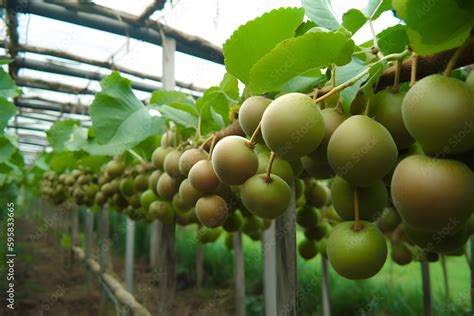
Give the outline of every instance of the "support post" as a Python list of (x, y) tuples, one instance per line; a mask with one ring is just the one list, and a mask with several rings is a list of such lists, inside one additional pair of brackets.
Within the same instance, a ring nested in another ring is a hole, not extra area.
[(431, 316), (432, 314), (432, 303), (431, 288), (430, 279), (429, 264), (427, 260), (426, 259), (421, 261), (422, 279), (423, 296), (424, 316)]
[(471, 248), (470, 255), (470, 264), (471, 280), (470, 284), (471, 298), (471, 310), (474, 314), (474, 235), (471, 235), (470, 240), (470, 250)]
[(264, 292), (265, 316), (270, 316), (277, 315), (277, 306), (276, 302), (277, 284), (275, 276), (276, 276), (276, 259), (275, 236), (275, 223), (273, 222), (269, 228), (263, 232), (262, 237), (262, 252), (263, 262)]
[(323, 312), (323, 316), (330, 316), (331, 314), (330, 308), (329, 291), (328, 269), (328, 261), (327, 257), (322, 254), (321, 253), (322, 274), (322, 300)]
[[(160, 281), (159, 298), (159, 315), (167, 316), (172, 315), (172, 311), (174, 302), (176, 282), (175, 277), (175, 220), (170, 224), (162, 224), (161, 231), (159, 251), (159, 277)], [(162, 78), (163, 88), (169, 90), (175, 90), (175, 62), (176, 42), (174, 38), (167, 37), (162, 34), (163, 38), (163, 74)]]
[(126, 239), (125, 260), (125, 283), (127, 291), (131, 294), (133, 294), (134, 276), (133, 272), (134, 270), (134, 254), (135, 232), (135, 221), (127, 217), (126, 221), (127, 221)]
[(244, 258), (242, 240), (242, 234), (239, 230), (238, 232), (233, 233), (234, 260), (234, 264), (235, 288), (235, 293), (236, 315), (239, 316), (245, 316), (245, 279)]
[(110, 250), (109, 227), (109, 209), (107, 203), (101, 208), (100, 227), (100, 236), (99, 251), (100, 265), (103, 271), (103, 272), (108, 271), (112, 269), (111, 262)]
[[(92, 257), (93, 237), (93, 233), (94, 215), (89, 208), (86, 212), (85, 227), (85, 258), (86, 260)], [(92, 282), (92, 275), (90, 271), (88, 269), (87, 274), (87, 290), (90, 291)]]
[(297, 288), (296, 245), (296, 235), (295, 192), (295, 187), (293, 183), (290, 205), (283, 215), (275, 220), (275, 235), (276, 257), (276, 264), (277, 296), (276, 302), (277, 306), (277, 315), (292, 316), (297, 316)]
[(201, 289), (203, 284), (204, 276), (204, 246), (201, 242), (197, 241), (196, 246), (196, 288)]
[(78, 206), (76, 205), (75, 204), (70, 212), (71, 220), (71, 250), (70, 254), (71, 264), (71, 268), (73, 268), (74, 264), (74, 254), (72, 250), (73, 248), (78, 246), (79, 241), (78, 228)]
[(154, 220), (151, 224), (150, 228), (151, 232), (150, 237), (150, 252), (149, 257), (150, 255), (150, 260), (149, 264), (152, 271), (156, 271), (158, 268), (158, 262), (159, 244), (159, 240), (161, 225), (159, 221), (158, 220)]

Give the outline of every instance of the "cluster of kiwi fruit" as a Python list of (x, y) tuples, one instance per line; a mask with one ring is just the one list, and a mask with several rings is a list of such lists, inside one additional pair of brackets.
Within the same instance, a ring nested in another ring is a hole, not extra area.
[[(72, 195), (77, 203), (102, 205), (107, 202), (126, 212), (132, 218), (158, 219), (164, 223), (200, 224), (199, 239), (203, 243), (215, 241), (224, 230), (226, 247), (232, 248), (231, 232), (242, 231), (254, 240), (259, 240), (263, 231), (286, 211), (293, 200), (297, 207), (296, 220), (305, 234), (298, 246), (299, 255), (308, 261), (320, 253), (328, 258), (337, 273), (349, 279), (365, 279), (377, 274), (385, 263), (389, 250), (386, 239), (390, 241), (391, 258), (402, 266), (414, 260), (436, 261), (438, 254), (457, 255), (462, 252), (468, 237), (473, 232), (474, 188), (474, 76), (471, 72), (466, 82), (448, 76), (432, 75), (419, 80), (409, 89), (404, 85), (385, 89), (368, 98), (359, 92), (347, 113), (342, 110), (338, 93), (332, 94), (317, 105), (307, 94), (291, 93), (271, 99), (261, 96), (248, 97), (240, 107), (238, 115), (239, 124), (247, 137), (231, 135), (218, 140), (213, 136), (203, 143), (188, 142), (176, 147), (176, 133), (170, 129), (163, 135), (161, 146), (155, 149), (150, 163), (127, 169), (118, 159), (109, 162), (99, 177), (79, 171), (57, 177), (51, 174), (45, 175), (44, 193), (57, 201)], [(84, 184), (78, 184), (79, 177), (85, 177)]]

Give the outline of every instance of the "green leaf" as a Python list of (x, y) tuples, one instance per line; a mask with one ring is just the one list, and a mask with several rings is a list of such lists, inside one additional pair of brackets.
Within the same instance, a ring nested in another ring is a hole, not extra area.
[(399, 53), (405, 50), (405, 49), (408, 44), (408, 37), (406, 31), (406, 26), (399, 24), (388, 28), (377, 34), (378, 41), (378, 45), (383, 54), (388, 55), (388, 54)]
[(52, 152), (54, 153), (51, 159), (50, 163), (51, 169), (57, 172), (58, 173), (62, 173), (66, 170), (69, 169), (69, 170), (73, 169), (77, 167), (77, 161), (76, 157), (73, 152), (67, 151), (64, 151), (60, 152)]
[(14, 81), (10, 76), (4, 69), (0, 67), (0, 97), (7, 98), (13, 97), (17, 95), (19, 90), (18, 89), (15, 82)]
[(362, 11), (365, 16), (369, 19), (374, 20), (376, 19), (385, 11), (391, 10), (392, 8), (391, 0), (369, 0), (367, 5), (366, 6)]
[(194, 105), (194, 99), (190, 96), (182, 92), (176, 91), (163, 90), (159, 90), (153, 92), (149, 103), (158, 105), (174, 103), (179, 103), (191, 105)]
[(298, 92), (305, 92), (311, 89), (316, 86), (324, 83), (327, 79), (325, 75), (322, 75), (320, 69), (316, 68), (305, 73), (299, 76), (293, 78), (287, 82), (281, 87), (280, 87), (279, 91), (283, 93)]
[(317, 24), (312, 21), (308, 21), (310, 20), (303, 22), (302, 22), (297, 29), (295, 33), (295, 36), (299, 36), (303, 35), (311, 29), (318, 26), (317, 25)]
[(224, 77), (219, 86), (222, 91), (229, 97), (234, 100), (237, 100), (239, 96), (239, 92), (238, 81), (232, 74), (228, 73), (227, 72), (224, 76)]
[[(180, 125), (184, 127), (194, 128), (198, 128), (198, 117), (197, 115), (181, 109), (175, 106), (171, 106), (165, 104), (158, 106), (152, 106), (155, 108), (161, 113), (163, 117), (174, 122), (175, 123)], [(179, 104), (174, 104), (177, 105)]]
[(402, 18), (406, 23), (407, 27), (407, 32), (411, 47), (418, 55), (429, 55), (457, 47), (463, 44), (470, 34), (474, 21), (474, 8), (467, 6), (461, 8), (457, 0), (440, 0), (427, 2), (415, 0), (394, 0), (393, 5), (398, 16)]
[(13, 117), (16, 113), (16, 109), (15, 105), (4, 98), (0, 96), (0, 131), (2, 134), (5, 128), (6, 128), (11, 117)]
[(120, 146), (120, 149), (125, 149), (132, 148), (144, 139), (151, 135), (163, 133), (164, 119), (157, 116), (153, 116), (149, 113), (150, 107), (146, 107), (133, 93), (131, 86), (131, 81), (120, 76), (117, 72), (113, 72), (112, 74), (102, 80), (101, 84), (102, 88), (101, 92), (97, 94), (90, 108), (89, 112), (91, 116), (96, 137), (97, 144)]
[[(336, 86), (344, 83), (351, 79), (365, 70), (368, 66), (359, 59), (357, 58), (352, 58), (352, 61), (348, 64), (341, 67), (336, 67)], [(346, 88), (340, 92), (340, 98), (344, 111), (348, 113), (352, 102), (357, 95), (359, 89), (362, 84), (368, 78), (368, 74), (361, 79), (357, 81), (352, 85)]]
[(69, 120), (58, 121), (54, 123), (50, 129), (46, 131), (48, 141), (53, 150), (57, 151), (61, 151), (65, 149), (65, 144), (70, 138), (74, 128), (81, 123), (77, 120), (73, 120), (69, 119)]
[(18, 148), (11, 143), (10, 139), (2, 135), (0, 135), (0, 163), (3, 163), (9, 160), (12, 156), (18, 149)]
[[(229, 101), (224, 93), (220, 89), (219, 87), (211, 87), (205, 91), (203, 96), (195, 102), (197, 106), (200, 115), (201, 125), (201, 135), (205, 135), (212, 131), (216, 131), (222, 128), (222, 120), (224, 123), (224, 125), (228, 125), (230, 120), (229, 119)], [(217, 118), (218, 114), (221, 118)]]
[(247, 85), (250, 80), (250, 72), (255, 63), (279, 43), (283, 40), (293, 37), (297, 28), (303, 20), (305, 11), (301, 8), (280, 8), (267, 13), (239, 27), (223, 45), (223, 51), (225, 59), (226, 70)]
[(341, 25), (336, 14), (333, 9), (331, 4), (331, 0), (302, 0), (302, 5), (305, 10), (305, 13), (308, 18), (314, 22), (319, 26), (326, 28), (330, 30), (334, 30), (338, 29)]
[(353, 8), (348, 11), (344, 14), (342, 18), (343, 24), (344, 27), (353, 34), (357, 32), (367, 21), (367, 19), (362, 12), (358, 10)]
[(349, 62), (354, 48), (354, 42), (341, 33), (325, 32), (311, 32), (299, 37), (287, 40), (281, 43), (259, 61), (252, 69), (251, 76), (250, 88), (254, 94), (260, 94), (265, 92), (274, 91), (291, 79), (311, 69), (325, 67), (331, 64), (343, 65)]
[(102, 166), (110, 160), (110, 158), (106, 156), (88, 155), (83, 157), (78, 160), (78, 165), (81, 166), (89, 168), (92, 172), (99, 173), (100, 171)]
[(68, 150), (69, 151), (78, 151), (82, 149), (87, 143), (88, 136), (87, 134), (87, 130), (77, 125), (75, 125), (72, 130), (67, 141), (64, 144), (64, 149)]
[(151, 158), (152, 154), (155, 149), (156, 148), (160, 146), (161, 136), (162, 135), (154, 135), (147, 138), (141, 142), (136, 146), (132, 149), (135, 151), (143, 157), (145, 157), (149, 160), (151, 160)]

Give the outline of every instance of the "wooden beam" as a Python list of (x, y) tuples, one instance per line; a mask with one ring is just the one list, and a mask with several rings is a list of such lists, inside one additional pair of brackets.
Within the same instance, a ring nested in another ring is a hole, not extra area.
[[(90, 80), (100, 81), (108, 75), (104, 75), (97, 72), (92, 72), (76, 68), (62, 66), (54, 63), (48, 62), (44, 62), (31, 59), (21, 58), (17, 57), (15, 60), (15, 64), (16, 64), (18, 68), (25, 68), (45, 72), (75, 77)], [(131, 85), (133, 89), (144, 91), (150, 93), (161, 88), (161, 87), (140, 82), (132, 81)]]
[(16, 82), (18, 86), (21, 86), (33, 88), (70, 94), (77, 95), (94, 95), (98, 92), (87, 88), (82, 88), (75, 86), (49, 81), (22, 76), (15, 78), (15, 82)]
[[(69, 1), (61, 1), (47, 2), (39, 0), (35, 1), (29, 1), (23, 6), (18, 6), (20, 12), (34, 14), (103, 31), (133, 38), (158, 45), (162, 45), (162, 40), (161, 31), (167, 36), (173, 38), (177, 41), (177, 46), (178, 51), (220, 64), (224, 64), (224, 58), (221, 48), (201, 38), (187, 34), (164, 25), (152, 20), (138, 21), (135, 16), (121, 12), (89, 2)], [(8, 5), (20, 3), (19, 0), (14, 0)]]
[(166, 0), (156, 0), (148, 6), (147, 7), (138, 18), (137, 20), (140, 21), (144, 21), (150, 18), (151, 15), (158, 10), (162, 10), (163, 9), (166, 2)]
[[(14, 102), (17, 107), (22, 108), (28, 108), (32, 109), (41, 110), (51, 111), (64, 113), (71, 114), (86, 116), (88, 111), (88, 107), (83, 105), (76, 105), (68, 103), (64, 104), (56, 103), (49, 101), (50, 102), (37, 100), (34, 98), (17, 98)], [(77, 113), (78, 109), (82, 112)]]
[[(14, 52), (23, 52), (49, 56), (65, 59), (94, 66), (112, 70), (116, 70), (122, 73), (128, 74), (140, 78), (159, 82), (163, 81), (162, 80), (161, 76), (154, 75), (148, 74), (141, 72), (125, 67), (113, 64), (107, 61), (100, 61), (83, 57), (78, 55), (72, 54), (64, 51), (60, 51), (39, 47), (30, 46), (26, 45), (19, 45), (14, 48)], [(187, 83), (180, 81), (176, 81), (176, 85), (181, 88), (194, 91), (201, 92), (206, 89), (199, 87), (195, 86), (191, 83)]]

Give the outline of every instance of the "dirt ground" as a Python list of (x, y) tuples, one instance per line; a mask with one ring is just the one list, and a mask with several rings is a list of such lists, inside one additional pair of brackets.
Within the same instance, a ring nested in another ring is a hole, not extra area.
[[(88, 287), (88, 273), (84, 265), (80, 262), (71, 260), (70, 252), (61, 246), (58, 235), (51, 231), (44, 234), (37, 234), (37, 229), (32, 220), (18, 219), (16, 223), (17, 235), (17, 248), (21, 248), (21, 255), (16, 262), (16, 312), (11, 312), (0, 310), (0, 315), (48, 315), (63, 316), (116, 315), (115, 308), (112, 302), (102, 299), (98, 280), (92, 276)], [(232, 289), (225, 290), (217, 289), (204, 289), (198, 290), (192, 285), (186, 284), (186, 280), (180, 280), (184, 276), (178, 276), (181, 290), (177, 291), (174, 310), (174, 314), (179, 316), (194, 315), (232, 315), (234, 309), (233, 305)], [(154, 315), (158, 314), (158, 302), (157, 293), (158, 283), (153, 272), (149, 271), (145, 262), (135, 262), (135, 297), (141, 303)], [(123, 258), (113, 258), (114, 271), (118, 279), (123, 282)]]

